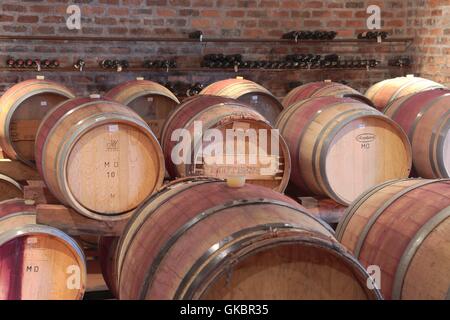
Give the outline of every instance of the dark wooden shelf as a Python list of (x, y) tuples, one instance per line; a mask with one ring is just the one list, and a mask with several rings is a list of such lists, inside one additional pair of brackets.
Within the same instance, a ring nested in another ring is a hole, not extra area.
[(413, 42), (414, 38), (389, 38), (384, 40), (380, 43), (375, 40), (365, 40), (349, 38), (339, 38), (331, 40), (301, 40), (297, 41), (288, 39), (266, 38), (205, 38), (201, 41), (194, 39), (178, 37), (104, 37), (74, 36), (38, 36), (16, 35), (0, 35), (0, 40), (26, 40), (30, 41), (81, 42), (161, 42), (170, 42), (203, 43), (266, 43), (289, 44), (308, 44), (308, 45), (316, 43), (335, 43), (339, 44), (346, 43), (377, 44), (379, 45), (385, 43), (409, 43)]
[[(168, 73), (177, 72), (196, 72), (225, 73), (257, 72), (279, 73), (282, 72), (298, 72), (331, 71), (368, 71), (366, 68), (328, 68), (306, 69), (240, 69), (236, 72), (233, 68), (227, 69), (219, 69), (196, 67), (192, 67), (188, 68), (173, 68), (169, 69)], [(73, 72), (83, 74), (81, 73), (96, 72), (119, 73), (136, 72), (159, 73), (166, 73), (167, 69), (151, 69), (135, 67), (125, 69), (119, 72), (113, 69), (105, 69), (98, 67), (86, 68), (81, 72), (73, 68), (66, 67), (43, 69), (39, 72), (35, 69), (21, 68), (16, 68), (0, 67), (0, 72), (33, 72), (37, 73), (56, 72)], [(369, 68), (369, 72), (375, 70), (382, 71), (396, 69), (403, 69), (408, 70), (412, 67), (403, 68), (397, 67), (378, 67), (374, 68)]]

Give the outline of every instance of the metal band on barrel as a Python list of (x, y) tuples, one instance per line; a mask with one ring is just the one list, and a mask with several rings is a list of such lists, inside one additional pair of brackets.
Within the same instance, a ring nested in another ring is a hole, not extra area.
[(356, 258), (359, 258), (361, 250), (367, 236), (371, 229), (378, 219), (384, 212), (387, 208), (403, 196), (408, 193), (412, 191), (430, 184), (436, 183), (442, 180), (425, 180), (421, 182), (405, 189), (396, 194), (383, 204), (384, 205), (377, 209), (377, 211), (371, 216), (369, 220), (365, 226), (358, 239), (354, 252)]
[[(117, 283), (120, 284), (120, 277), (123, 267), (123, 262), (126, 258), (128, 251), (126, 250), (137, 234), (148, 217), (152, 216), (156, 209), (168, 202), (180, 192), (192, 187), (192, 185), (187, 183), (178, 186), (176, 185), (169, 185), (163, 188), (151, 196), (141, 204), (141, 206), (136, 209), (136, 213), (132, 216), (123, 232), (123, 236), (119, 240), (117, 253)], [(165, 193), (171, 191), (173, 186), (177, 186), (179, 192), (175, 193), (162, 201), (158, 202), (158, 206), (148, 207), (149, 203), (155, 203), (156, 199)], [(200, 184), (217, 182), (219, 181), (212, 178), (209, 180), (194, 181)], [(191, 178), (195, 180), (195, 177)], [(136, 224), (139, 226), (136, 228)]]
[[(51, 93), (63, 96), (69, 98), (73, 98), (73, 96), (69, 95), (65, 91), (51, 88), (45, 88), (29, 92), (26, 94), (20, 97), (20, 99), (15, 100), (13, 104), (9, 110), (6, 116), (5, 123), (5, 138), (8, 143), (11, 147), (15, 154), (14, 156), (18, 159), (29, 165), (34, 166), (32, 162), (23, 158), (17, 153), (12, 140), (11, 140), (9, 127), (14, 113), (21, 104), (26, 100), (38, 94), (45, 93)], [(32, 85), (34, 84), (29, 84)]]
[[(351, 116), (345, 118), (330, 130), (328, 131), (324, 140), (322, 140), (325, 134), (326, 129), (330, 129), (331, 123), (327, 124), (319, 135), (314, 147), (312, 158), (314, 162), (313, 169), (314, 176), (319, 183), (320, 187), (327, 191), (331, 198), (344, 205), (349, 203), (340, 197), (331, 187), (326, 174), (326, 157), (329, 151), (329, 146), (340, 130), (344, 128), (353, 121), (363, 117), (368, 116), (380, 119), (385, 119), (386, 117), (374, 109), (372, 110), (362, 110)], [(320, 148), (318, 168), (316, 161), (318, 145), (321, 140), (322, 142)], [(320, 174), (321, 179), (318, 181), (317, 170)], [(341, 115), (350, 113), (350, 110), (347, 112), (339, 114)], [(351, 110), (352, 111), (356, 111), (357, 109)], [(324, 185), (320, 184), (321, 181)]]
[[(215, 269), (218, 264), (233, 252), (237, 251), (250, 241), (259, 235), (263, 235), (274, 230), (292, 230), (299, 229), (302, 227), (283, 223), (272, 223), (270, 224), (265, 224), (252, 227), (241, 230), (233, 234), (219, 242), (211, 246), (194, 264), (184, 276), (177, 289), (173, 297), (173, 300), (192, 300), (195, 293), (203, 281), (205, 277), (211, 270)], [(204, 269), (200, 267), (213, 256), (220, 252)], [(194, 279), (194, 275), (201, 269), (201, 273)], [(240, 239), (239, 242), (235, 240)]]
[[(450, 128), (450, 123), (449, 118), (450, 114), (450, 110), (448, 110), (440, 117), (446, 121), (440, 124), (433, 127), (431, 137), (429, 144), (429, 159), (432, 170), (438, 178), (448, 178), (448, 173), (445, 166), (445, 157), (443, 153), (445, 140), (447, 137), (448, 132)], [(439, 155), (438, 151), (442, 151)]]
[(336, 230), (336, 240), (341, 241), (347, 226), (349, 222), (350, 222), (354, 215), (360, 207), (362, 205), (372, 196), (379, 191), (383, 189), (396, 183), (405, 181), (413, 179), (404, 179), (400, 180), (391, 180), (378, 185), (373, 187), (365, 192), (355, 199), (351, 206), (347, 209), (342, 219), (339, 223)]
[(405, 278), (408, 269), (412, 260), (417, 251), (425, 240), (430, 234), (434, 230), (443, 222), (450, 217), (450, 207), (447, 207), (438, 213), (430, 219), (427, 223), (423, 225), (410, 241), (403, 254), (398, 264), (393, 283), (392, 298), (396, 300), (401, 299), (402, 291)]
[[(116, 112), (110, 112), (105, 114), (95, 114), (78, 122), (75, 130), (67, 134), (62, 147), (58, 152), (57, 155), (58, 162), (57, 179), (60, 190), (62, 190), (67, 202), (81, 213), (89, 217), (99, 217), (112, 221), (121, 220), (128, 216), (130, 216), (135, 209), (125, 212), (107, 215), (95, 212), (86, 208), (74, 198), (71, 192), (66, 178), (67, 172), (65, 168), (67, 167), (70, 151), (81, 136), (88, 130), (92, 129), (94, 127), (108, 123), (107, 121), (113, 120), (117, 122), (135, 126), (142, 129), (144, 133), (155, 141), (157, 140), (153, 133), (146, 123), (142, 120), (138, 119)], [(158, 185), (164, 179), (164, 172), (161, 172), (155, 184)], [(160, 164), (164, 161), (162, 155), (160, 155)]]
[(153, 261), (151, 266), (146, 273), (138, 298), (143, 299), (153, 283), (153, 279), (162, 261), (167, 253), (182, 235), (187, 231), (203, 220), (225, 209), (242, 206), (253, 205), (270, 204), (290, 208), (307, 216), (320, 224), (333, 235), (334, 232), (328, 224), (306, 212), (301, 211), (297, 208), (287, 203), (275, 200), (267, 199), (258, 199), (254, 200), (250, 199), (244, 199), (240, 200), (236, 200), (213, 207), (206, 210), (190, 220), (175, 232), (172, 236), (159, 251), (159, 252)]
[[(304, 178), (301, 173), (301, 167), (299, 152), (301, 145), (306, 134), (307, 129), (316, 118), (324, 112), (334, 107), (342, 104), (344, 102), (340, 101), (325, 106), (317, 111), (316, 113), (309, 118), (308, 121), (304, 126), (300, 136), (296, 147), (294, 151), (297, 155), (298, 163), (294, 165), (298, 165), (298, 175), (303, 178)], [(314, 157), (314, 150), (313, 151), (313, 155), (311, 158), (311, 168), (315, 178), (316, 176), (314, 169), (315, 162)], [(302, 179), (302, 183), (305, 189), (310, 189), (306, 180)], [(355, 110), (357, 109), (352, 109), (344, 112), (339, 115), (344, 114)], [(315, 150), (317, 142), (320, 139), (316, 139), (315, 142), (314, 148)], [(328, 124), (322, 129), (324, 130)], [(319, 136), (320, 138), (320, 133)]]
[[(259, 237), (264, 237), (267, 232), (276, 232), (277, 234), (272, 237), (262, 239), (265, 243), (254, 250), (249, 250), (239, 257), (243, 259), (247, 256), (272, 247), (287, 244), (297, 244), (301, 243), (306, 246), (320, 246), (344, 257), (346, 264), (350, 264), (359, 270), (364, 277), (362, 280), (367, 280), (370, 276), (357, 260), (349, 253), (328, 239), (320, 237), (311, 236), (311, 230), (306, 229), (301, 226), (295, 226), (287, 224), (267, 224), (239, 231), (228, 238), (214, 245), (202, 256), (185, 276), (173, 299), (184, 299), (191, 300), (195, 298), (195, 294), (209, 276), (222, 264), (228, 264), (227, 268), (221, 268), (225, 272), (232, 266), (237, 251), (253, 245)], [(378, 287), (373, 290), (377, 299), (382, 299), (381, 293)], [(288, 233), (289, 237), (278, 238), (279, 231)], [(231, 242), (240, 238), (242, 234), (248, 236), (234, 243)], [(206, 292), (211, 285), (210, 282), (202, 293)], [(362, 285), (366, 288), (366, 282)], [(215, 276), (216, 280), (220, 274)], [(206, 265), (203, 264), (210, 260)], [(197, 276), (193, 277), (194, 273)], [(220, 248), (223, 248), (220, 252)]]

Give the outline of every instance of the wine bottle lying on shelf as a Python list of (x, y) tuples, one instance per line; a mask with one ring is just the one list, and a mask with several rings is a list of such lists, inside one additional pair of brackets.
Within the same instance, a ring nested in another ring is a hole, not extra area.
[(379, 37), (383, 40), (387, 39), (389, 35), (388, 32), (382, 31), (367, 31), (358, 34), (357, 38), (363, 40), (375, 40)]
[(389, 59), (388, 65), (391, 66), (404, 68), (402, 67), (409, 67), (412, 65), (412, 61), (411, 57), (404, 56), (406, 57), (398, 56), (400, 57), (396, 57), (390, 60)]
[(291, 31), (282, 35), (282, 39), (297, 40), (331, 40), (335, 39), (338, 33), (335, 31), (326, 31), (320, 30), (310, 31), (306, 30), (308, 31)]

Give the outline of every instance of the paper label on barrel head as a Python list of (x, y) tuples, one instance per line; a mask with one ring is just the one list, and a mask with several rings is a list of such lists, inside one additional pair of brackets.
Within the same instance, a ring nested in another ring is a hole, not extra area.
[(245, 122), (241, 122), (237, 121), (233, 123), (233, 129), (239, 129), (248, 130), (250, 127), (250, 123)]
[(27, 244), (34, 244), (38, 243), (38, 238), (34, 237), (31, 237), (27, 239)]
[(371, 133), (363, 133), (365, 134), (361, 134), (356, 137), (356, 140), (361, 143), (370, 143), (376, 140), (376, 135)]
[[(226, 163), (227, 161), (221, 164), (216, 164), (215, 157), (205, 157), (203, 163), (203, 172), (199, 172), (204, 175), (211, 176), (223, 179), (227, 179), (231, 176), (237, 176), (244, 177), (249, 180), (261, 180), (270, 179), (276, 175), (279, 171), (279, 164), (278, 157), (269, 155), (264, 157), (260, 156), (260, 160), (255, 163), (250, 162), (247, 155), (231, 154), (233, 155), (228, 155), (231, 159), (235, 159), (235, 163)], [(243, 158), (245, 163), (236, 163), (236, 160)], [(225, 158), (228, 156), (224, 154)]]
[(108, 131), (111, 132), (117, 132), (119, 130), (119, 126), (116, 124), (114, 125), (109, 125), (108, 127)]
[(48, 104), (48, 102), (46, 101), (41, 101), (40, 104), (42, 106), (47, 106)]

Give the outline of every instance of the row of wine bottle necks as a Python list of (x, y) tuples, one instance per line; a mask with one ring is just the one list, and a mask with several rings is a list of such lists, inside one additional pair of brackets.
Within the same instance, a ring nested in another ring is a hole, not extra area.
[(170, 90), (177, 96), (192, 96), (197, 95), (204, 89), (205, 85), (201, 83), (197, 82), (198, 83), (191, 84), (179, 81), (175, 82), (167, 82), (163, 85)]
[[(287, 33), (283, 34), (282, 39), (300, 40), (332, 40), (336, 38), (338, 32), (332, 31), (326, 31), (319, 30), (315, 31), (291, 31)], [(366, 32), (362, 32), (358, 34), (357, 38), (360, 39), (374, 40), (379, 38), (384, 40), (389, 36), (388, 32), (382, 31), (368, 31)]]
[[(177, 64), (175, 60), (147, 60), (143, 62), (143, 67), (148, 68), (176, 68)], [(101, 62), (100, 61), (100, 66), (105, 69), (113, 68), (113, 69), (118, 67), (119, 66), (123, 68), (128, 68), (130, 63), (126, 60), (108, 60), (108, 59)]]
[(60, 64), (59, 60), (54, 59), (56, 60), (43, 59), (45, 60), (37, 59), (18, 59), (8, 58), (6, 62), (7, 67), (14, 68), (31, 68), (36, 67), (39, 65), (43, 68), (56, 68), (60, 66)]
[(231, 68), (235, 67), (252, 69), (255, 68), (275, 69), (304, 68), (362, 68), (369, 67), (373, 68), (379, 65), (381, 63), (375, 59), (362, 59), (360, 58), (348, 60), (342, 60), (338, 55), (334, 54), (324, 56), (312, 54), (296, 54), (286, 56), (284, 60), (270, 60), (244, 61), (241, 55), (235, 55), (211, 54), (205, 56), (202, 62), (202, 67), (213, 68)]
[[(355, 68), (374, 67), (378, 66), (380, 62), (375, 59), (363, 59), (359, 58), (346, 60), (342, 60), (338, 55), (334, 54), (324, 56), (312, 54), (296, 54), (286, 56), (284, 60), (253, 60), (245, 61), (241, 55), (208, 54), (204, 57), (201, 66), (209, 68), (231, 68), (235, 67), (252, 69), (255, 68), (278, 69), (289, 68), (315, 68), (319, 67), (340, 68)], [(56, 68), (60, 66), (59, 60), (19, 59), (7, 59), (7, 66), (13, 68), (30, 68), (35, 67), (39, 64), (43, 68)], [(155, 69), (176, 68), (177, 64), (175, 60), (147, 60), (143, 63), (144, 68)], [(105, 69), (115, 68), (119, 67), (128, 68), (130, 63), (126, 60), (111, 60), (107, 59), (100, 62), (100, 66)], [(397, 57), (388, 61), (390, 66), (411, 66), (411, 59), (408, 57)]]

